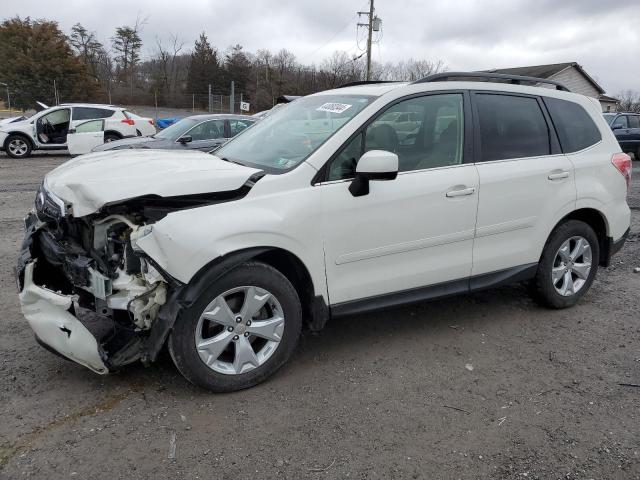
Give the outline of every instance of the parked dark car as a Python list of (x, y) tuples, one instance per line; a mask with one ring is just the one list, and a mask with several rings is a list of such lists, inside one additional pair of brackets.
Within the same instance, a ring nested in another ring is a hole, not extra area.
[(636, 160), (640, 160), (640, 114), (619, 112), (614, 113), (605, 113), (604, 116), (611, 128), (624, 153), (633, 153)]
[(226, 114), (212, 114), (210, 115), (197, 115), (188, 117), (181, 120), (152, 136), (127, 138), (106, 143), (93, 149), (93, 152), (124, 149), (183, 149), (209, 151), (217, 147), (253, 124), (257, 120), (249, 116)]

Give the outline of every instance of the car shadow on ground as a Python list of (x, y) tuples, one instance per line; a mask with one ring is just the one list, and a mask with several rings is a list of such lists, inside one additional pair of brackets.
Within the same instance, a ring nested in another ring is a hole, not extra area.
[[(505, 328), (521, 315), (525, 309), (533, 313), (540, 322), (548, 310), (538, 306), (530, 299), (525, 283), (441, 299), (416, 304), (333, 320), (319, 333), (304, 333), (297, 349), (288, 363), (272, 378), (264, 383), (272, 388), (285, 387), (282, 377), (291, 375), (303, 379), (309, 374), (308, 369), (323, 369), (336, 367), (325, 363), (338, 362), (358, 356), (370, 356), (372, 348), (379, 348), (393, 338), (393, 343), (407, 345), (411, 342), (426, 344), (446, 344), (455, 342), (455, 335), (465, 331), (480, 332), (487, 328), (500, 329), (504, 324)], [(179, 397), (198, 395), (210, 395), (207, 391), (189, 384), (177, 371), (165, 346), (156, 363), (146, 367), (139, 363), (130, 365), (113, 375), (100, 378), (114, 387), (126, 387), (128, 383), (145, 386), (150, 389), (165, 390)]]

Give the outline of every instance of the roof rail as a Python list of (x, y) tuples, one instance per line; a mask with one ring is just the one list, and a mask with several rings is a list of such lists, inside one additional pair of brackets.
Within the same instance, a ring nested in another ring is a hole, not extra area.
[(562, 83), (552, 80), (534, 77), (484, 72), (444, 72), (431, 75), (418, 80), (412, 83), (414, 84), (461, 79), (481, 79), (484, 81), (507, 81), (512, 84), (520, 84), (523, 82), (536, 84), (541, 83), (549, 84), (555, 86), (557, 90), (566, 91), (571, 91)]
[(348, 87), (361, 85), (376, 84), (395, 83), (399, 83), (399, 81), (385, 80), (370, 80), (366, 81), (357, 81), (351, 82), (334, 87), (335, 89)]

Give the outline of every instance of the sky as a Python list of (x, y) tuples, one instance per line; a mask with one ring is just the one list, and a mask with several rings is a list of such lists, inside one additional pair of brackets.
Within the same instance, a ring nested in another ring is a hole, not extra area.
[[(376, 15), (382, 19), (382, 29), (372, 50), (372, 60), (380, 62), (413, 59), (442, 60), (450, 70), (479, 70), (576, 61), (612, 95), (627, 89), (640, 91), (640, 0), (375, 0)], [(146, 20), (142, 33), (144, 57), (152, 54), (157, 40), (168, 42), (171, 33), (177, 35), (189, 49), (199, 34), (204, 31), (213, 45), (223, 51), (231, 45), (239, 43), (250, 53), (264, 47), (273, 51), (285, 48), (293, 52), (300, 63), (319, 63), (335, 50), (348, 51), (350, 55), (360, 54), (365, 44), (363, 28), (357, 35), (357, 11), (368, 10), (368, 0), (180, 0), (111, 0), (107, 1), (69, 0), (58, 2), (35, 0), (0, 0), (0, 18), (18, 16), (55, 20), (66, 33), (76, 21), (97, 34), (98, 39), (108, 46), (116, 26), (135, 24), (137, 16)]]

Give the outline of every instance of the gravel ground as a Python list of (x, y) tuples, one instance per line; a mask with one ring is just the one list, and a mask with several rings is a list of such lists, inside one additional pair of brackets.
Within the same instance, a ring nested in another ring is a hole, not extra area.
[[(116, 375), (102, 377), (40, 349), (20, 313), (12, 271), (22, 234), (21, 217), (31, 207), (35, 190), (43, 175), (65, 158), (45, 155), (20, 162), (0, 156), (0, 310), (4, 312), (0, 340), (0, 478), (170, 479), (307, 478), (465, 478), (640, 479), (640, 274), (632, 271), (640, 265), (640, 210), (634, 209), (631, 237), (611, 268), (601, 270), (591, 290), (575, 308), (562, 311), (544, 310), (530, 301), (523, 286), (514, 286), (330, 323), (320, 335), (304, 337), (292, 361), (271, 380), (253, 389), (233, 394), (211, 395), (183, 381), (166, 355), (153, 367), (133, 366)], [(640, 208), (640, 182), (635, 179), (633, 203)]]

